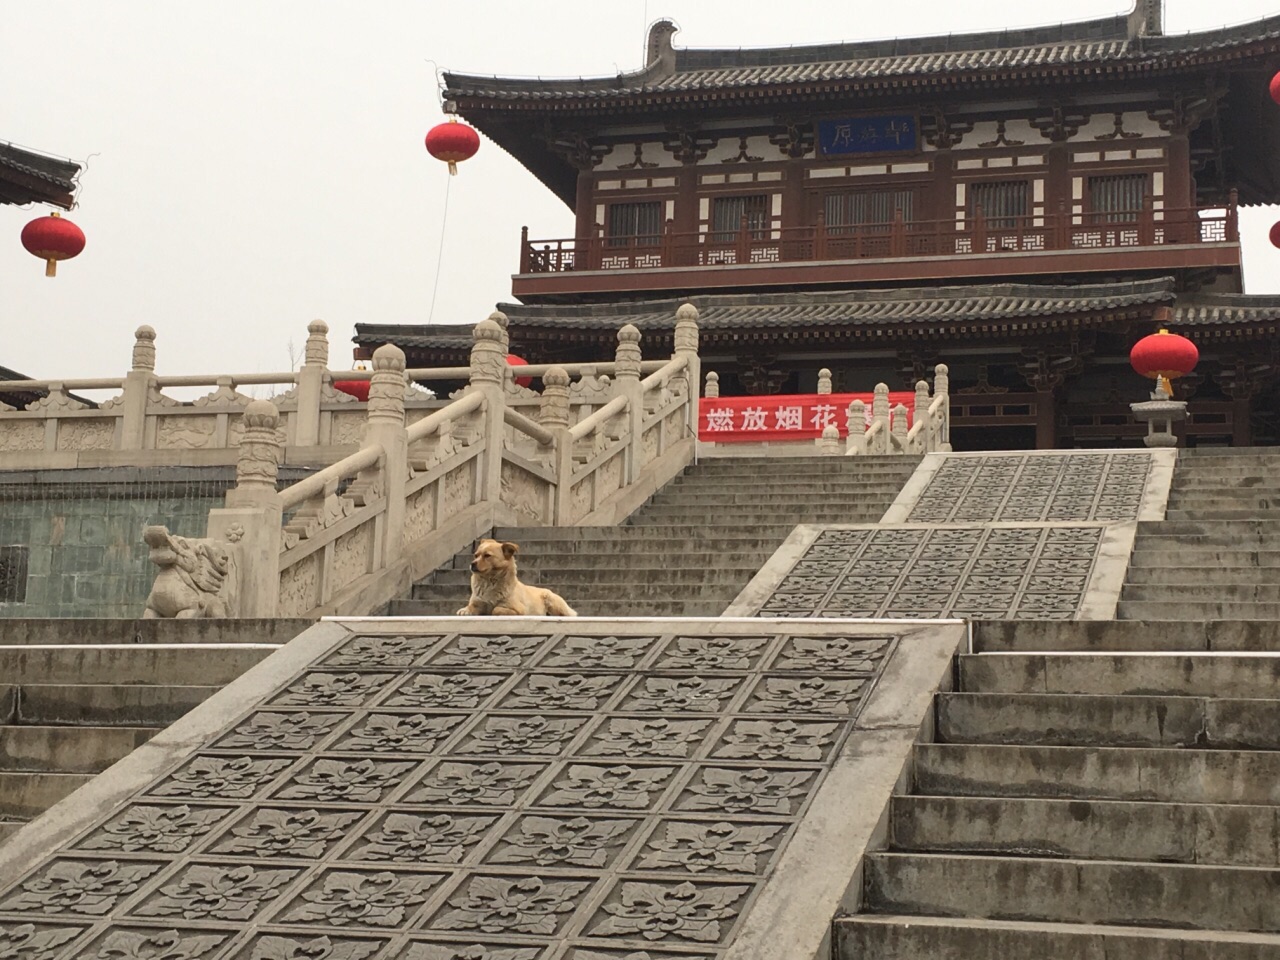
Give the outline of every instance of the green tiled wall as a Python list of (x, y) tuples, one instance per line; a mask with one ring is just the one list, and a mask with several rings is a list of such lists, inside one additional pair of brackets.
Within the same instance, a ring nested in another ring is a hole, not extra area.
[(178, 536), (203, 537), (209, 508), (221, 504), (222, 496), (167, 497), (163, 499), (118, 496), (115, 491), (104, 491), (101, 496), (47, 497), (37, 484), (28, 498), (0, 499), (0, 544), (26, 544), (29, 549), (25, 603), (0, 602), (0, 617), (140, 617), (156, 568), (148, 560), (149, 549), (140, 537), (143, 526), (162, 523)]

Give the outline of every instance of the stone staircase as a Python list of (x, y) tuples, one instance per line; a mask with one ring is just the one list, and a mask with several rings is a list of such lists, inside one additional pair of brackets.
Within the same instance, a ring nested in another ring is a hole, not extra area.
[[(918, 457), (886, 456), (767, 459), (714, 458), (693, 466), (657, 494), (622, 527), (510, 528), (495, 530), (494, 537), (520, 543), (519, 570), (523, 581), (557, 590), (580, 614), (606, 616), (716, 616), (722, 613), (798, 523), (877, 523), (920, 461)], [(391, 603), (390, 615), (447, 616), (464, 605), (469, 594), (469, 551), (457, 555), (449, 565), (415, 585), (410, 598)]]
[(163, 621), (51, 619), (47, 620), (0, 620), (0, 845), (19, 828), (121, 758), (275, 650), (309, 624), (309, 620)]
[[(936, 697), (936, 742), (917, 744), (909, 789), (891, 802), (888, 848), (865, 861), (862, 914), (836, 921), (835, 960), (922, 960), (937, 957), (1052, 957), (1056, 960), (1256, 960), (1280, 956), (1280, 661), (1280, 627), (1252, 636), (1274, 655), (1244, 652), (1229, 654), (1068, 654), (1061, 650), (1141, 647), (1143, 633), (1154, 651), (1164, 645), (1162, 624), (1114, 624), (1134, 631), (1094, 631), (1094, 624), (1034, 624), (1026, 644), (1039, 652), (961, 656), (957, 689)], [(1019, 625), (1003, 624), (996, 627), (1016, 650)]]
[(1165, 520), (1140, 524), (1118, 611), (1120, 619), (1152, 620), (1280, 619), (1280, 451), (1243, 448), (1206, 451), (1182, 451), (1175, 469)]

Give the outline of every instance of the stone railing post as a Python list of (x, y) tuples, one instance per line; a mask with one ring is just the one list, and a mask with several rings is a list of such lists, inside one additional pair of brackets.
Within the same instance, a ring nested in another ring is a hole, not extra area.
[(929, 408), (931, 401), (928, 384), (924, 379), (916, 382), (913, 406), (913, 424), (919, 425), (917, 436), (921, 438), (921, 452), (931, 452), (933, 444), (933, 425), (930, 421)]
[(830, 370), (826, 368), (821, 368), (818, 374), (817, 391), (818, 395), (828, 395), (832, 393), (832, 374)]
[(823, 429), (821, 437), (814, 439), (818, 454), (824, 456), (839, 456), (842, 452), (838, 428), (833, 424), (829, 424)]
[(379, 444), (386, 455), (379, 480), (386, 499), (382, 544), (382, 568), (389, 566), (402, 554), (405, 512), (405, 489), (408, 476), (407, 436), (405, 426), (406, 361), (403, 351), (393, 344), (384, 344), (373, 353), (373, 364), (363, 445)]
[(473, 344), (470, 356), (470, 389), (482, 392), (486, 398), (482, 416), (484, 452), (481, 473), (478, 479), (478, 500), (496, 505), (500, 501), (502, 460), (505, 442), (504, 413), (504, 378), (506, 374), (506, 350), (504, 346), (505, 329), (495, 317), (506, 317), (496, 312), (475, 326), (473, 333)]
[(905, 405), (900, 403), (892, 410), (892, 423), (891, 430), (893, 441), (887, 452), (894, 453), (907, 453), (907, 441), (909, 429), (908, 424), (908, 411)]
[(879, 382), (874, 389), (872, 408), (872, 421), (871, 428), (875, 428), (878, 423), (880, 426), (876, 436), (868, 448), (868, 453), (889, 453), (890, 440), (889, 435), (891, 426), (890, 421), (889, 390), (887, 385)]
[(861, 399), (855, 399), (849, 405), (846, 412), (847, 440), (846, 453), (851, 454), (863, 455), (867, 454), (866, 423), (866, 405)]
[(617, 394), (626, 397), (628, 402), (626, 415), (628, 426), (628, 437), (627, 448), (624, 458), (624, 478), (627, 486), (635, 481), (637, 474), (638, 453), (644, 417), (643, 389), (640, 383), (642, 356), (640, 345), (641, 334), (633, 324), (627, 324), (618, 331), (615, 358), (615, 381)]
[(560, 518), (568, 515), (570, 501), (569, 494), (573, 463), (573, 442), (569, 434), (570, 420), (570, 378), (563, 367), (556, 366), (549, 369), (542, 378), (543, 388), (539, 413), (539, 423), (555, 434), (555, 441), (548, 458), (555, 474), (554, 513), (550, 523), (561, 523)]
[[(673, 387), (677, 386), (674, 381), (683, 378), (687, 380), (691, 401), (696, 398), (698, 386), (702, 383), (698, 350), (699, 346), (698, 311), (691, 303), (684, 303), (677, 309), (674, 336), (674, 357), (685, 356), (688, 360), (687, 370), (679, 377), (673, 378)], [(696, 417), (696, 403), (692, 405)]]
[(324, 379), (329, 360), (328, 325), (319, 319), (309, 323), (303, 364), (298, 372), (297, 385), (297, 405), (293, 435), (293, 443), (298, 446), (313, 446), (319, 443), (320, 407)]
[(950, 452), (952, 448), (949, 440), (950, 418), (949, 393), (949, 367), (945, 364), (938, 364), (935, 368), (935, 374), (933, 392), (934, 399), (942, 398), (940, 422), (935, 425), (937, 437), (936, 444), (936, 452)]
[(720, 394), (719, 381), (719, 375), (715, 371), (711, 371), (706, 374), (706, 381), (703, 396), (710, 399), (719, 398)]
[(282, 509), (276, 486), (282, 450), (278, 434), (280, 415), (273, 403), (256, 399), (246, 406), (243, 415), (244, 430), (238, 453), (235, 488), (226, 494), (226, 507), (211, 509), (208, 520), (207, 537), (225, 541), (234, 546), (239, 615), (243, 617), (274, 617), (278, 607)]
[(141, 450), (145, 447), (147, 406), (153, 389), (156, 363), (155, 330), (147, 325), (141, 325), (135, 332), (135, 342), (132, 353), (132, 368), (125, 378), (121, 400), (122, 408), (120, 448), (124, 450)]

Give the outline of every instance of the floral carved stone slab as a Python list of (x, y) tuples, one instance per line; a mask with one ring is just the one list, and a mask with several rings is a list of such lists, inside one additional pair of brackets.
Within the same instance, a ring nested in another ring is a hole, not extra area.
[[(798, 829), (898, 645), (896, 628), (779, 622), (656, 621), (636, 630), (560, 632), (552, 625), (457, 632), (444, 629), (355, 629), (210, 726), (202, 743), (168, 763), (153, 781), (85, 823), (32, 869), (0, 877), (0, 955), (30, 960), (164, 956), (170, 960), (672, 960), (713, 960), (729, 949)], [(849, 564), (847, 538), (821, 546), (825, 558)], [(824, 596), (839, 588), (840, 575), (823, 582)]]

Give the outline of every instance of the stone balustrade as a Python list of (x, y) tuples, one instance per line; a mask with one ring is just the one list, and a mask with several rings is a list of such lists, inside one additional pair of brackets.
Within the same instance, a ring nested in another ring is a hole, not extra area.
[(907, 407), (901, 403), (890, 409), (888, 386), (883, 383), (877, 384), (874, 391), (870, 417), (862, 400), (854, 400), (849, 406), (846, 414), (848, 431), (845, 449), (841, 451), (828, 437), (817, 441), (820, 452), (827, 454), (863, 455), (914, 454), (950, 451), (949, 371), (945, 364), (937, 364), (931, 396), (928, 382), (923, 380), (917, 381), (913, 406), (909, 417)]
[[(353, 448), (363, 442), (366, 404), (334, 388), (335, 382), (372, 379), (372, 370), (329, 370), (328, 325), (318, 320), (309, 324), (302, 365), (295, 371), (165, 376), (156, 374), (156, 331), (148, 325), (137, 328), (130, 371), (122, 377), (9, 381), (0, 381), (0, 398), (10, 391), (39, 392), (45, 395), (18, 410), (0, 401), (0, 452), (15, 469), (96, 465), (154, 465), (190, 463), (232, 462), (245, 428), (244, 413), (254, 398), (241, 391), (247, 387), (266, 387), (276, 391), (271, 398), (280, 415), (278, 427), (288, 452), (286, 462), (328, 462), (338, 448)], [(466, 381), (470, 375), (469, 366), (406, 369), (404, 401), (409, 424), (449, 403), (416, 384)], [(577, 423), (612, 396), (613, 363), (575, 365), (569, 391), (571, 421)], [(507, 407), (536, 415), (542, 400), (537, 392), (517, 385), (513, 373), (507, 370), (501, 382)], [(207, 388), (209, 392), (192, 400), (179, 400), (165, 393), (166, 388)], [(75, 391), (118, 391), (118, 395), (94, 404), (76, 395)], [(542, 376), (549, 365), (520, 367), (519, 377)], [(658, 369), (665, 361), (642, 363), (645, 373)]]
[[(164, 539), (150, 527), (148, 543), (161, 542), (157, 590), (197, 588), (189, 603), (154, 594), (147, 615), (204, 616), (213, 611), (244, 617), (370, 613), (496, 525), (613, 524), (629, 514), (694, 459), (699, 380), (697, 311), (688, 303), (677, 310), (674, 356), (657, 364), (642, 361), (639, 330), (629, 324), (620, 330), (613, 364), (559, 366), (537, 367), (545, 386), (528, 416), (516, 407), (511, 385), (505, 317), (496, 313), (476, 326), (466, 385), (442, 405), (411, 422), (406, 415), (410, 388), (402, 350), (389, 344), (375, 351), (359, 449), (299, 482), (278, 491), (277, 475), (288, 430), (283, 411), (269, 400), (249, 401), (241, 410), (236, 485), (223, 506), (210, 510), (206, 540)], [(171, 558), (177, 555), (193, 567), (185, 578), (175, 578)], [(593, 382), (575, 396), (571, 371)]]

